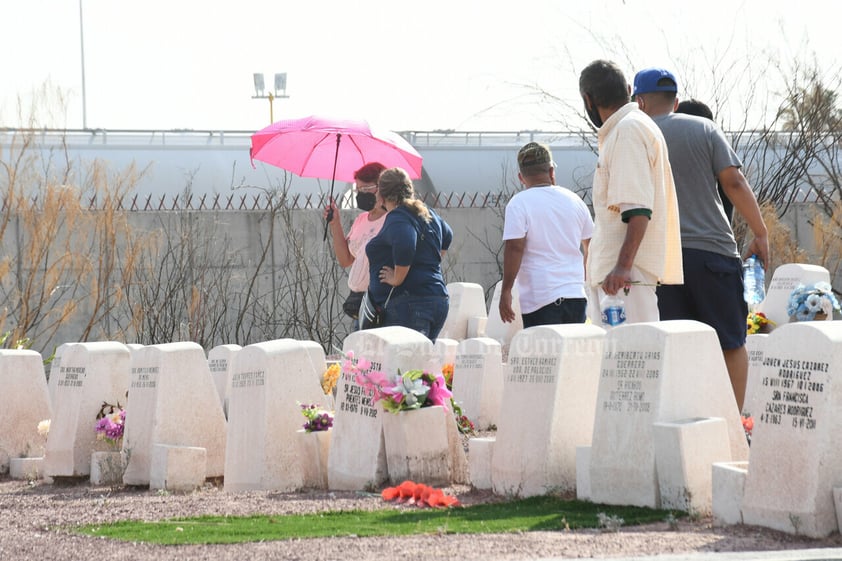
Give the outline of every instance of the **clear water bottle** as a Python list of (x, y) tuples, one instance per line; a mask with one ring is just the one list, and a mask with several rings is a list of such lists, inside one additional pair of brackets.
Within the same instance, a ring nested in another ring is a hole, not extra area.
[(765, 272), (762, 264), (755, 254), (746, 259), (743, 265), (744, 295), (744, 299), (747, 303), (750, 309), (754, 309), (754, 307), (765, 299)]
[(600, 304), (602, 323), (604, 327), (613, 327), (621, 324), (625, 322), (626, 318), (624, 300), (618, 295), (606, 295), (601, 299)]

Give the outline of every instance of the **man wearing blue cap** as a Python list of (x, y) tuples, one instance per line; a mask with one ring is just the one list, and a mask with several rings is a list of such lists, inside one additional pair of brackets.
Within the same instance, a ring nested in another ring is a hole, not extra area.
[(588, 116), (598, 129), (599, 152), (592, 193), (595, 229), (589, 247), (587, 267), (587, 279), (590, 285), (591, 320), (599, 325), (600, 314), (593, 313), (601, 298), (600, 292), (615, 296), (622, 289), (625, 293), (625, 314), (627, 323), (659, 321), (659, 315), (655, 285), (683, 283), (678, 210), (674, 185), (664, 138), (657, 126), (629, 99), (631, 89), (622, 71), (611, 61), (597, 60), (588, 65), (580, 74), (579, 88)]
[(661, 319), (692, 319), (711, 325), (717, 332), (738, 406), (742, 411), (748, 368), (748, 358), (745, 346), (747, 306), (743, 298), (742, 265), (734, 235), (717, 189), (717, 179), (736, 209), (744, 218), (755, 236), (747, 252), (756, 254), (764, 264), (768, 263), (769, 247), (766, 227), (754, 194), (740, 169), (742, 164), (722, 132), (713, 121), (697, 116), (674, 113), (677, 106), (677, 82), (672, 72), (659, 68), (648, 68), (637, 73), (634, 82), (634, 98), (640, 108), (652, 118), (662, 131), (666, 140), (678, 197), (685, 285), (659, 287), (657, 291)]

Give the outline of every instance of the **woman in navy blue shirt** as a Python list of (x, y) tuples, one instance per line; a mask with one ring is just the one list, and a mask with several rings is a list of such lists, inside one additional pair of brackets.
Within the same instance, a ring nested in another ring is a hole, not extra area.
[(366, 247), (370, 270), (369, 295), (374, 304), (385, 306), (385, 326), (402, 326), (413, 329), (425, 335), (434, 342), (445, 322), (449, 307), (449, 298), (441, 268), (441, 261), (452, 240), (452, 231), (449, 225), (417, 198), (408, 174), (402, 168), (391, 168), (382, 172), (378, 181), (377, 201), (389, 211), (380, 233), (369, 241)]

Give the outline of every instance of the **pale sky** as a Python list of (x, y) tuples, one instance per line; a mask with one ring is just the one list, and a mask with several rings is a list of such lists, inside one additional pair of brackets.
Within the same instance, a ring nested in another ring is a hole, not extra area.
[[(391, 130), (560, 130), (561, 105), (524, 97), (530, 85), (546, 90), (578, 110), (578, 71), (595, 58), (615, 59), (631, 79), (638, 69), (661, 64), (677, 72), (680, 97), (694, 96), (720, 108), (743, 96), (732, 84), (754, 84), (760, 97), (775, 96), (787, 71), (766, 68), (771, 56), (786, 67), (796, 55), (807, 61), (815, 57), (823, 71), (835, 72), (839, 64), (837, 4), (833, 0), (792, 3), (781, 0), (710, 0), (702, 3), (673, 0), (594, 0), (575, 3), (559, 0), (426, 0), (415, 2), (388, 0), (218, 0), (81, 0), (83, 11), (86, 122), (89, 128), (256, 130), (269, 124), (269, 100), (255, 100), (252, 73), (263, 72), (270, 87), (275, 72), (287, 72), (287, 99), (274, 100), (274, 120), (317, 114), (366, 118)], [(49, 103), (51, 118), (40, 112), (38, 126), (77, 128), (83, 127), (82, 62), (80, 39), (80, 0), (0, 0), (2, 75), (0, 82), (0, 126), (18, 126), (17, 98), (29, 104), (35, 91), (47, 84), (65, 97), (66, 110)], [(715, 88), (712, 72), (722, 81)]]

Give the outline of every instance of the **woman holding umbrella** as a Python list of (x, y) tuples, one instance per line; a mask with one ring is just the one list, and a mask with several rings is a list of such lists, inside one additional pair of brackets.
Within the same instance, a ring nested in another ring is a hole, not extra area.
[(335, 255), (340, 266), (344, 268), (350, 267), (348, 274), (348, 285), (351, 292), (343, 305), (344, 312), (354, 319), (354, 329), (358, 329), (358, 314), (363, 295), (369, 284), (369, 263), (365, 251), (366, 243), (381, 231), (387, 211), (376, 202), (377, 181), (385, 166), (377, 162), (371, 162), (358, 169), (354, 174), (357, 207), (364, 211), (355, 220), (346, 237), (339, 216), (339, 209), (331, 198), (329, 207), (325, 209), (324, 218), (329, 221)]
[(370, 270), (368, 292), (372, 303), (385, 309), (385, 326), (404, 326), (422, 333), (434, 342), (445, 322), (449, 308), (449, 298), (441, 268), (441, 261), (452, 240), (452, 230), (448, 224), (416, 197), (412, 182), (407, 172), (400, 168), (390, 168), (381, 173), (378, 183), (377, 199), (388, 211), (383, 227), (378, 235), (371, 239), (366, 247)]

